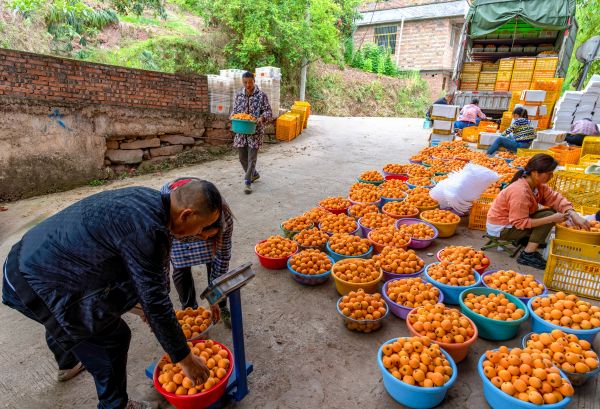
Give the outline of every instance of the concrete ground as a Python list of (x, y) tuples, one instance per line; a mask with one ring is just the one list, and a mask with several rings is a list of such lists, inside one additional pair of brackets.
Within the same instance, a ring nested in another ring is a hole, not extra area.
[[(258, 264), (253, 251), (256, 242), (278, 232), (279, 221), (298, 215), (316, 205), (319, 200), (330, 195), (345, 195), (349, 186), (360, 172), (369, 169), (379, 169), (388, 162), (407, 162), (409, 157), (426, 145), (427, 135), (418, 119), (370, 118), (331, 118), (314, 116), (304, 133), (294, 141), (270, 147), (260, 154), (258, 166), (262, 177), (253, 194), (247, 197), (242, 191), (240, 166), (233, 157), (155, 175), (148, 175), (112, 183), (102, 187), (84, 187), (67, 192), (9, 203), (7, 212), (0, 212), (0, 259), (4, 259), (11, 245), (19, 239), (28, 228), (77, 200), (101, 190), (137, 185), (159, 188), (167, 181), (179, 176), (198, 176), (215, 182), (231, 205), (237, 218), (231, 267), (247, 261), (255, 262), (256, 278), (242, 290), (247, 357), (256, 367), (250, 378), (250, 394), (242, 401), (228, 406), (232, 408), (370, 408), (399, 407), (385, 391), (376, 361), (377, 348), (387, 339), (410, 335), (404, 322), (392, 316), (380, 331), (370, 334), (348, 332), (337, 315), (335, 304), (339, 297), (332, 282), (313, 288), (298, 285), (286, 271), (267, 271)], [(96, 406), (96, 394), (91, 377), (86, 372), (67, 383), (55, 383), (56, 366), (44, 340), (42, 326), (5, 307), (0, 307), (0, 407), (25, 409), (92, 408)], [(128, 378), (130, 397), (158, 402), (162, 408), (170, 407), (153, 388), (151, 382), (143, 376), (145, 367), (163, 354), (161, 348), (146, 325), (136, 317), (128, 314), (125, 318), (132, 328), (133, 336), (129, 353)], [(482, 408), (486, 406), (476, 366), (477, 360), (484, 351), (501, 345), (516, 346), (531, 327), (523, 324), (518, 338), (500, 343), (478, 340), (471, 350), (467, 359), (458, 365), (459, 376), (440, 408)], [(466, 229), (464, 221), (455, 237), (437, 240), (434, 246), (418, 253), (428, 263), (435, 261), (432, 253), (449, 244), (482, 246), (481, 232)], [(572, 407), (585, 409), (600, 408), (600, 381), (596, 379), (577, 389)], [(542, 272), (518, 266), (514, 260), (496, 252), (489, 252), (493, 267), (518, 269), (542, 277)], [(211, 334), (212, 338), (231, 346), (230, 334), (220, 325)], [(196, 271), (196, 286), (200, 292), (206, 281), (204, 267)], [(599, 351), (600, 338), (593, 347)]]

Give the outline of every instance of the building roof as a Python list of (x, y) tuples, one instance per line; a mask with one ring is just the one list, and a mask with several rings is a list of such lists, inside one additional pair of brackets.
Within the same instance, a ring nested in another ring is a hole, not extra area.
[(357, 21), (357, 26), (365, 26), (399, 22), (404, 18), (405, 21), (454, 17), (463, 17), (468, 13), (469, 6), (466, 0), (459, 0), (442, 3), (437, 3), (424, 5), (364, 12), (360, 13), (362, 18)]

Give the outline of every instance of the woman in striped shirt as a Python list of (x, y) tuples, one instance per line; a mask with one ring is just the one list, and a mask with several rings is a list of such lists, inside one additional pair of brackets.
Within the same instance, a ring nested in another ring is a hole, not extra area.
[(516, 153), (518, 148), (529, 148), (529, 147), (536, 136), (534, 128), (529, 123), (527, 111), (524, 107), (516, 107), (513, 112), (513, 123), (503, 132), (501, 137), (497, 138), (490, 147), (487, 152), (488, 156), (492, 156), (501, 146), (511, 152)]

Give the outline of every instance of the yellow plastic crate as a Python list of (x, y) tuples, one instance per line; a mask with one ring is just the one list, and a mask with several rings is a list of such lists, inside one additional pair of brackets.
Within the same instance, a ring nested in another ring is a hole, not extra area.
[(291, 110), (293, 113), (297, 113), (301, 115), (302, 130), (303, 128), (304, 130), (307, 126), (307, 122), (308, 118), (307, 114), (309, 109), (305, 106), (298, 106), (294, 105)]
[(513, 71), (511, 78), (511, 83), (514, 81), (526, 81), (530, 82), (533, 76), (533, 71)]
[(556, 153), (556, 158), (559, 163), (559, 165), (563, 166), (567, 164), (577, 164), (580, 158), (581, 152), (581, 148), (561, 145), (557, 145), (548, 149)]
[(550, 78), (554, 78), (555, 72), (553, 71), (534, 71), (533, 74), (533, 78), (534, 80), (539, 79)]
[(520, 157), (532, 157), (538, 154), (547, 154), (553, 157), (556, 157), (556, 153), (548, 150), (529, 149), (523, 148), (518, 148), (517, 151), (517, 156)]
[(506, 70), (508, 71), (498, 71), (496, 79), (498, 81), (510, 81), (512, 76), (512, 71), (510, 70)]
[(530, 89), (530, 82), (529, 80), (525, 81), (513, 81), (511, 80), (509, 91), (516, 92)]
[(557, 291), (562, 291), (591, 299), (600, 300), (600, 260), (598, 256), (600, 253), (600, 246), (588, 244), (558, 240), (553, 240), (550, 245), (550, 249), (544, 276), (544, 284), (550, 289)]
[(516, 58), (515, 61), (513, 70), (516, 71), (533, 71), (535, 68), (537, 58)]
[(286, 141), (290, 141), (297, 136), (297, 122), (298, 116), (286, 115), (285, 114), (276, 119), (276, 133), (275, 135), (277, 140)]
[(550, 71), (555, 72), (558, 65), (558, 57), (546, 57), (542, 58), (537, 58), (535, 64), (535, 71)]
[(470, 210), (468, 227), (469, 229), (486, 231), (487, 214), (490, 208), (494, 198), (489, 196), (483, 196), (478, 199), (474, 201), (471, 210)]
[(581, 153), (582, 157), (589, 154), (596, 155), (600, 155), (600, 136), (586, 136), (583, 141), (582, 147), (582, 151)]
[(468, 73), (466, 72), (474, 73), (472, 72), (478, 73), (481, 71), (482, 67), (482, 62), (466, 62), (463, 64), (463, 68), (462, 73)]
[(509, 91), (510, 87), (510, 81), (496, 81), (494, 89), (494, 91), (499, 92), (504, 92)]
[(600, 175), (587, 174), (569, 171), (556, 171), (553, 178), (548, 185), (554, 190), (560, 193), (575, 206), (589, 206), (600, 207)]
[(582, 243), (596, 245), (600, 245), (600, 232), (596, 232), (581, 230), (576, 230), (565, 227), (558, 224), (555, 227), (555, 237), (557, 240), (561, 240)]
[(307, 108), (307, 119), (309, 119), (311, 114), (311, 106), (309, 102), (307, 101), (294, 101), (294, 105), (297, 106), (303, 106)]
[(499, 62), (499, 71), (507, 71), (512, 72), (515, 63), (515, 59), (511, 58), (507, 58), (505, 59), (501, 59)]
[(474, 127), (468, 127), (463, 129), (461, 135), (462, 140), (467, 142), (474, 143), (478, 143), (479, 139), (480, 130), (478, 127), (472, 126)]
[(297, 135), (301, 134), (303, 127), (303, 123), (302, 114), (290, 111), (285, 114), (287, 115), (291, 115), (296, 117), (297, 118), (296, 125), (297, 126), (296, 131), (296, 135)]
[(590, 215), (595, 215), (599, 210), (600, 212), (600, 207), (586, 206), (580, 206), (575, 209), (576, 211), (585, 216)]
[(566, 170), (569, 171), (573, 172), (584, 173), (584, 172), (587, 167), (588, 166), (573, 164), (566, 164), (565, 167)]
[(585, 165), (587, 166), (598, 163), (600, 160), (600, 154), (586, 154), (586, 155), (580, 157), (578, 164), (581, 165)]
[(540, 78), (534, 80), (532, 84), (532, 89), (539, 90), (553, 91), (560, 93), (564, 80), (563, 78)]

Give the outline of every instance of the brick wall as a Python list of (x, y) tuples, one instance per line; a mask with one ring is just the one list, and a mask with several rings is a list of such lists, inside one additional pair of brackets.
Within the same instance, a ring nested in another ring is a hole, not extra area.
[(414, 6), (430, 4), (443, 3), (456, 0), (389, 0), (376, 3), (369, 3), (362, 5), (364, 6), (359, 7), (359, 11), (373, 11), (376, 5), (376, 10), (381, 10)]
[(120, 67), (90, 63), (4, 49), (0, 49), (0, 96), (30, 98), (52, 102), (83, 104), (100, 104), (114, 106), (208, 112), (208, 92), (206, 76), (195, 75), (191, 76), (182, 76), (150, 71), (129, 69)]

